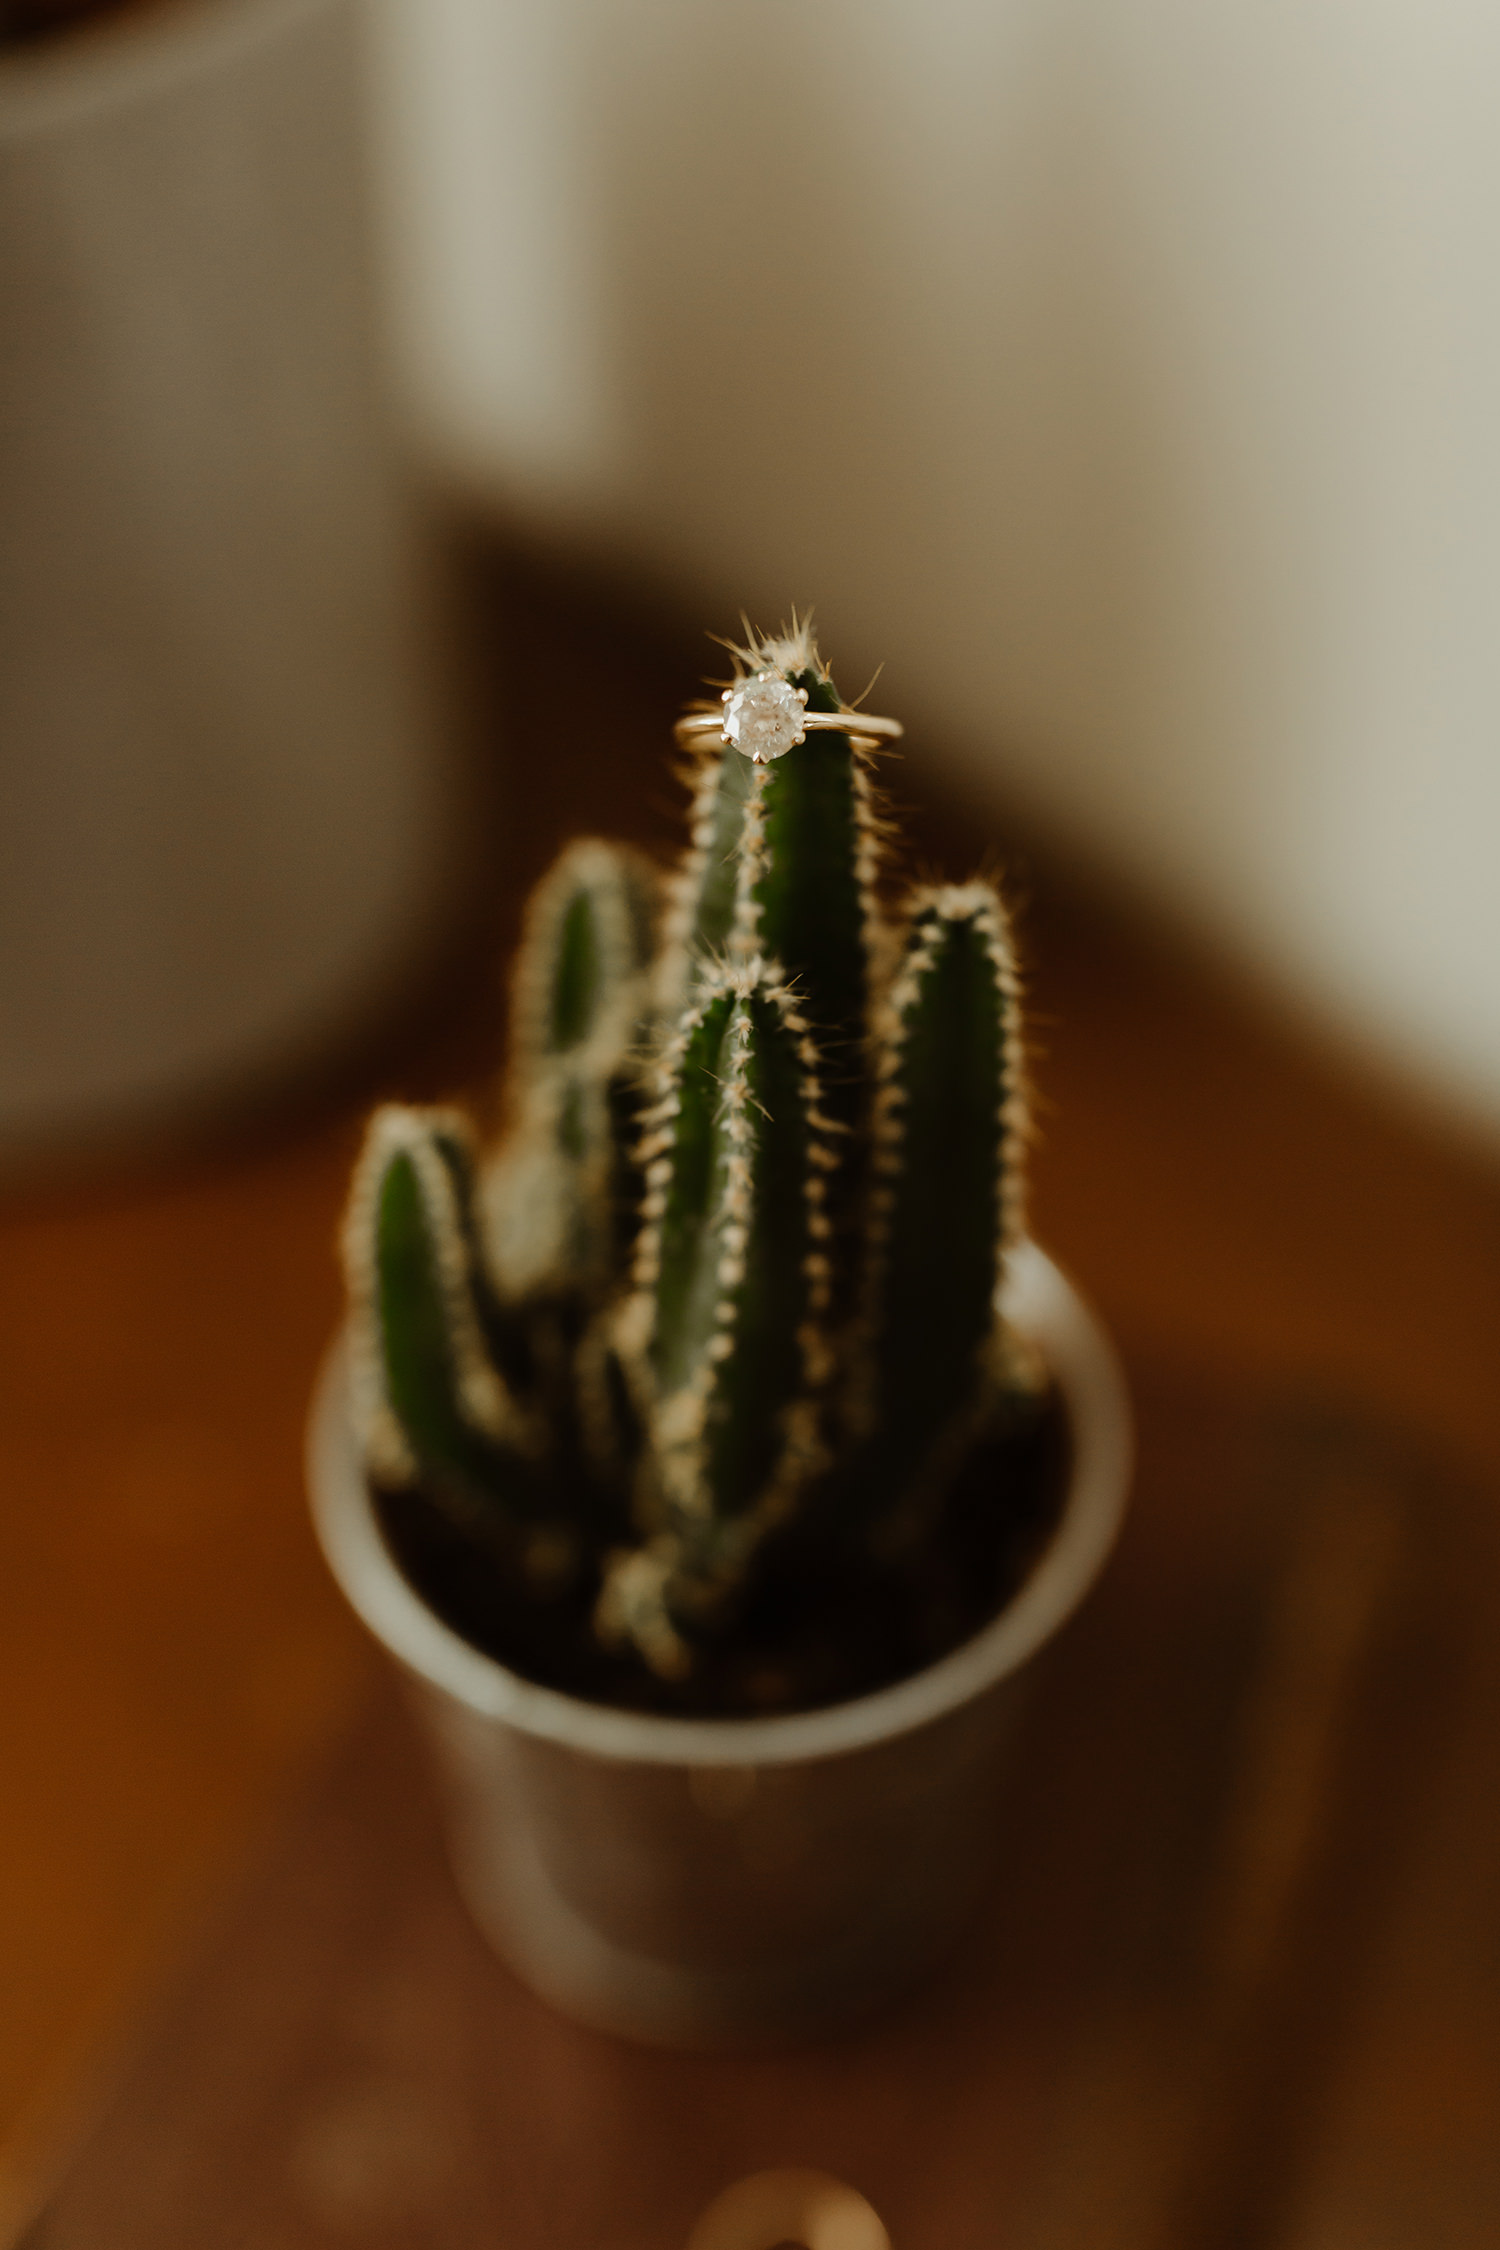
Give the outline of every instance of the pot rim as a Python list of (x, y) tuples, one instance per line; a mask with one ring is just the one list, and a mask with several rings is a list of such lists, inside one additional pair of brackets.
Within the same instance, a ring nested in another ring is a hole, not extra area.
[(591, 1702), (533, 1683), (476, 1648), (440, 1619), (404, 1578), (384, 1543), (349, 1423), (344, 1340), (335, 1343), (319, 1377), (308, 1434), (307, 1465), (315, 1528), (326, 1560), (347, 1599), (370, 1631), (410, 1674), (481, 1716), (600, 1759), (656, 1765), (755, 1766), (805, 1762), (854, 1752), (930, 1724), (1015, 1672), (1067, 1619), (1090, 1589), (1112, 1547), (1123, 1512), (1134, 1453), (1128, 1394), (1114, 1349), (1086, 1302), (1046, 1254), (1027, 1240), (1011, 1250), (1000, 1301), (1008, 1318), (1040, 1348), (1065, 1402), (1072, 1441), (1071, 1484), (1058, 1528), (1012, 1601), (979, 1633), (922, 1672), (850, 1701), (809, 1711), (754, 1718), (665, 1717)]

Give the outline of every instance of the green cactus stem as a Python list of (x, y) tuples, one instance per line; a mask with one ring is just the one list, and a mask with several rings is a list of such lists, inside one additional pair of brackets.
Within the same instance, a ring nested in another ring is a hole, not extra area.
[(533, 1579), (554, 1578), (571, 1559), (578, 1543), (545, 1470), (548, 1432), (499, 1371), (497, 1347), (508, 1324), (481, 1269), (473, 1209), (473, 1143), (466, 1121), (451, 1111), (424, 1111), (389, 1105), (376, 1112), (367, 1135), (343, 1234), (350, 1302), (354, 1406), (367, 1460), (378, 1480), (394, 1485), (420, 1485), (446, 1513), (492, 1548), (514, 1557)]
[(507, 1295), (520, 1298), (535, 1292), (598, 1299), (638, 1225), (641, 1183), (632, 1149), (638, 1128), (640, 1060), (649, 1005), (648, 985), (658, 886), (655, 871), (638, 855), (591, 838), (571, 844), (532, 896), (513, 984), (509, 1131), (484, 1176), (485, 1220), (493, 1270)]
[[(823, 1057), (828, 1114), (853, 1132), (865, 1122), (866, 1048), (878, 951), (875, 893), (881, 839), (864, 752), (857, 752), (847, 734), (812, 732), (793, 753), (754, 769), (741, 834), (733, 948), (741, 958), (756, 955), (777, 963), (795, 990)], [(841, 700), (805, 632), (788, 641), (763, 643), (748, 654), (806, 693), (808, 710), (837, 713)]]
[[(857, 1118), (880, 924), (874, 896), (885, 824), (877, 814), (869, 776), (869, 753), (838, 732), (811, 733), (793, 755), (760, 767), (733, 748), (703, 755), (693, 773), (692, 843), (675, 883), (668, 933), (669, 972), (665, 1000), (680, 1007), (695, 973), (726, 958), (742, 961), (757, 957), (780, 964), (820, 1042), (829, 1114)], [(809, 711), (838, 713), (842, 700), (817, 651), (809, 623), (795, 621), (789, 634), (751, 640), (733, 653), (745, 673), (773, 671), (804, 693)]]
[(703, 991), (665, 1056), (648, 1153), (646, 1220), (635, 1262), (635, 1295), (621, 1322), (649, 1377), (652, 1439), (641, 1509), (656, 1534), (647, 1551), (624, 1559), (611, 1576), (601, 1613), (606, 1630), (633, 1636), (651, 1663), (669, 1675), (687, 1664), (678, 1624), (713, 1610), (742, 1578), (754, 1546), (824, 1463), (817, 1396), (830, 1368), (821, 1323), (830, 1291), (826, 1175), (836, 1166), (807, 1024), (781, 981), (759, 961), (706, 974)]
[[(716, 963), (764, 960), (780, 968), (818, 1045), (824, 1114), (845, 1142), (842, 1162), (830, 1185), (827, 1210), (835, 1241), (830, 1322), (840, 1326), (852, 1310), (853, 1238), (858, 1227), (869, 1143), (869, 1041), (872, 1003), (885, 952), (876, 889), (886, 825), (877, 810), (867, 750), (842, 733), (818, 731), (773, 764), (758, 765), (732, 747), (703, 760), (695, 781), (693, 843), (676, 884), (661, 997), (668, 1008), (679, 1008)], [(804, 692), (809, 710), (836, 714), (843, 706), (806, 623), (795, 621), (789, 634), (751, 639), (733, 652), (743, 673), (774, 672)]]
[(1007, 1251), (1021, 1224), (1021, 1155), (1025, 1105), (1016, 972), (1002, 906), (989, 884), (919, 889), (909, 903), (907, 944), (886, 1004), (879, 1055), (866, 1320), (863, 1420), (877, 1424), (869, 1463), (884, 1510), (897, 1508), (906, 1527), (917, 1521), (994, 1403), (1005, 1360), (996, 1302)]
[(740, 850), (746, 804), (753, 788), (756, 768), (735, 749), (700, 752), (686, 774), (692, 797), (689, 848), (671, 886), (664, 947), (656, 996), (663, 1015), (673, 1021), (686, 1003), (697, 976), (728, 957), (736, 921)]

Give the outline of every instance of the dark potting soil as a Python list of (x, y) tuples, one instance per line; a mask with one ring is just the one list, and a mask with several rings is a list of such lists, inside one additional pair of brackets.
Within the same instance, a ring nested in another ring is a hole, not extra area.
[(975, 1450), (951, 1487), (935, 1537), (919, 1551), (887, 1565), (786, 1540), (766, 1548), (755, 1587), (728, 1632), (697, 1647), (692, 1673), (680, 1682), (657, 1678), (636, 1655), (601, 1649), (591, 1628), (597, 1576), (544, 1599), (529, 1593), (419, 1489), (377, 1488), (373, 1496), (387, 1547), (410, 1584), (445, 1622), (471, 1644), (533, 1682), (587, 1701), (674, 1716), (745, 1717), (827, 1707), (889, 1686), (922, 1670), (980, 1632), (1015, 1595), (1058, 1521), (1070, 1469), (1069, 1427), (1060, 1400), (1052, 1390), (1020, 1426)]

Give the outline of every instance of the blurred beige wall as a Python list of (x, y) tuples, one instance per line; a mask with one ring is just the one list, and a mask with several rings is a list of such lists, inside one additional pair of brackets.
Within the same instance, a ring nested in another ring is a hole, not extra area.
[(663, 571), (715, 620), (744, 603), (761, 619), (813, 599), (846, 683), (886, 660), (881, 703), (915, 715), (1034, 814), (1160, 887), (1295, 993), (1500, 1128), (1500, 764), (1496, 712), (1500, 449), (1500, 13), (1480, 0), (1305, 0), (1259, 7), (1185, 0), (383, 0), (387, 179), (408, 400), (439, 468), (519, 513)]

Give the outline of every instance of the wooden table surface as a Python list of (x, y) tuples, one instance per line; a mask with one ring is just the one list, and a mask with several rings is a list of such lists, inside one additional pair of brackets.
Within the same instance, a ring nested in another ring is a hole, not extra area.
[[(6, 1823), (0, 1894), (0, 2236), (65, 2137), (91, 2075), (282, 1803), (366, 1694), (373, 1660), (324, 1575), (306, 1526), (299, 1454), (306, 1398), (340, 1301), (331, 1245), (361, 1118), (372, 1097), (482, 1085), (501, 1047), (501, 962), (525, 887), (563, 837), (584, 827), (668, 843), (679, 807), (663, 751), (669, 719), (706, 668), (695, 630), (539, 562), (470, 540), (455, 555), (455, 649), (469, 692), (478, 794), (471, 966), (431, 979), (320, 1086), (269, 1092), (259, 1115), (182, 1144), (12, 1189), (0, 1213), (0, 1797)], [(894, 782), (919, 811), (925, 849), (956, 871), (997, 852), (1021, 889), (1044, 1125), (1035, 1160), (1034, 1230), (1080, 1279), (1131, 1352), (1346, 1402), (1414, 1435), (1479, 1495), (1500, 1494), (1500, 1168), (1331, 1055), (1169, 934), (1036, 854), (1020, 861), (1001, 824), (939, 789), (914, 738)], [(1396, 2000), (1402, 2031), (1378, 2044), (1382, 2109), (1430, 2136), (1500, 2101), (1494, 2034), (1442, 1944), (1466, 1852), (1455, 1830), (1443, 1878), (1406, 1932)], [(1495, 1799), (1490, 1685), (1475, 1681), (1468, 1743), (1473, 1795)], [(1500, 1587), (1475, 1594), (1500, 1625)]]

